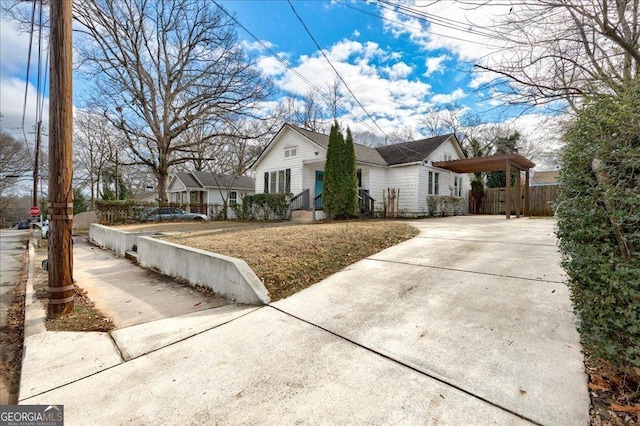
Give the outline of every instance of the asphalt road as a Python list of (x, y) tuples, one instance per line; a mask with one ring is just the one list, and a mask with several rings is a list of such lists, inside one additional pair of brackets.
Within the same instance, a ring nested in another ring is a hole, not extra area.
[[(8, 316), (8, 311), (14, 299), (14, 295), (10, 292), (18, 283), (21, 276), (27, 265), (27, 242), (31, 233), (31, 230), (0, 230), (0, 362), (5, 362), (10, 360), (13, 355), (14, 349), (13, 345), (4, 344), (7, 336), (4, 329), (7, 324)], [(10, 388), (10, 384), (6, 382), (5, 378), (0, 375), (0, 404), (8, 404), (14, 393)]]

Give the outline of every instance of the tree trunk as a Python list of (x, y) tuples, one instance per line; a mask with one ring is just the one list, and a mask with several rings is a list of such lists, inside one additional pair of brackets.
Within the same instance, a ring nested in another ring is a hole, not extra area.
[(156, 177), (158, 184), (158, 196), (161, 203), (168, 203), (168, 195), (167, 191), (168, 189), (169, 177), (168, 170), (159, 170), (154, 173)]

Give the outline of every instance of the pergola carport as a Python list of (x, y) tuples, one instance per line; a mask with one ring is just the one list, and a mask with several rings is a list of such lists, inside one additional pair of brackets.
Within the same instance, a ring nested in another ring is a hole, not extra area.
[[(530, 198), (529, 189), (530, 169), (536, 166), (534, 163), (519, 154), (503, 154), (501, 155), (437, 162), (433, 162), (433, 166), (459, 173), (492, 172), (499, 171), (504, 171), (507, 177), (511, 176), (512, 167), (518, 170), (516, 174), (516, 188), (515, 207), (517, 219), (521, 216), (521, 193), (522, 189), (521, 184), (521, 172), (525, 171), (524, 212), (523, 216), (528, 216), (530, 208)], [(510, 219), (511, 215), (511, 178), (506, 178), (506, 188), (505, 207), (506, 219)]]

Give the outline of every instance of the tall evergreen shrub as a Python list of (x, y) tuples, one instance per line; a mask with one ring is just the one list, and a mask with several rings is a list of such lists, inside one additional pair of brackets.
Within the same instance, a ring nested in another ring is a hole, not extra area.
[(355, 151), (352, 134), (348, 126), (346, 136), (344, 151), (344, 194), (345, 198), (344, 203), (344, 210), (343, 215), (346, 217), (357, 217), (359, 214), (358, 191), (357, 169)]
[[(594, 100), (579, 113), (577, 120), (565, 135), (566, 147), (563, 154), (558, 203), (556, 214), (560, 246), (584, 345), (587, 350), (619, 367), (640, 366), (640, 90), (636, 87), (624, 93)], [(601, 172), (595, 172), (594, 159), (602, 165)]]
[(330, 217), (334, 217), (340, 215), (343, 195), (341, 191), (343, 187), (343, 172), (341, 160), (344, 154), (344, 140), (338, 123), (335, 121), (331, 128), (325, 164), (323, 188), (323, 201), (325, 213)]

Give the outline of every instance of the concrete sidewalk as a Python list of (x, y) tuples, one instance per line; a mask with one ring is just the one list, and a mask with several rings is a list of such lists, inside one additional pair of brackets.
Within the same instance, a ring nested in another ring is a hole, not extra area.
[(414, 222), (422, 231), (418, 237), (365, 259), (291, 297), (262, 308), (229, 305), (119, 329), (109, 334), (111, 349), (92, 350), (92, 343), (56, 333), (45, 332), (70, 354), (87, 351), (54, 380), (50, 373), (39, 375), (34, 359), (45, 354), (52, 345), (28, 347), (22, 374), (33, 377), (34, 390), (23, 384), (22, 404), (64, 404), (67, 424), (280, 424), (311, 423), (546, 424), (587, 425), (589, 402), (578, 336), (555, 245), (552, 220), (507, 220), (495, 217), (458, 217)]

